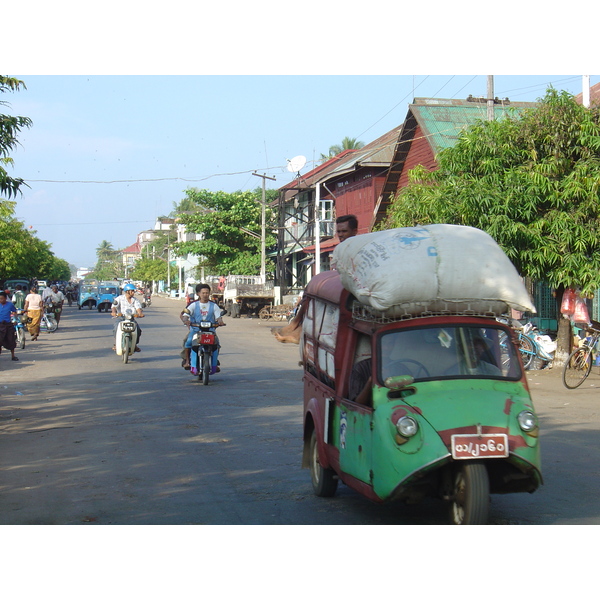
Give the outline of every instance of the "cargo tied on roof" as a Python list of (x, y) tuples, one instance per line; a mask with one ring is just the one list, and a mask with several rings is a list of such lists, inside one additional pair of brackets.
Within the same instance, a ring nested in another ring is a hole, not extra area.
[(398, 317), (421, 314), (425, 312), (446, 313), (478, 313), (498, 316), (507, 313), (510, 308), (520, 311), (536, 311), (521, 278), (510, 260), (490, 235), (476, 228), (449, 224), (435, 224), (419, 227), (399, 228), (352, 237), (339, 244), (333, 254), (332, 265), (340, 274), (342, 285), (361, 303), (388, 317)]

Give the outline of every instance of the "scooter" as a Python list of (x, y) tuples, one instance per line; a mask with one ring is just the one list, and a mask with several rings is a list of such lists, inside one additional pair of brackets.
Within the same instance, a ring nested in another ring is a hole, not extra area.
[(17, 310), (17, 316), (11, 316), (11, 321), (15, 329), (16, 336), (17, 340), (17, 344), (20, 349), (25, 349), (25, 324), (27, 318), (23, 310)]
[[(199, 329), (199, 331), (193, 335), (192, 341), (191, 364), (193, 374), (198, 376), (204, 385), (208, 385), (210, 375), (213, 374), (213, 355), (218, 349), (217, 339), (215, 329), (220, 324), (207, 322), (193, 323), (190, 325)], [(214, 371), (216, 373), (216, 364)]]
[(118, 317), (123, 317), (122, 321), (118, 323), (116, 332), (115, 345), (115, 350), (117, 355), (122, 357), (124, 363), (127, 364), (130, 357), (134, 352), (138, 342), (138, 336), (137, 325), (135, 321), (135, 317), (133, 311), (127, 310), (125, 314), (119, 314)]

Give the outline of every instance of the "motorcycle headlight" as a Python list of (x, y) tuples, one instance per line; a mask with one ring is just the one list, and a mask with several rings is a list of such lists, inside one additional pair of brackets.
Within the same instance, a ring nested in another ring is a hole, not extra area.
[(534, 413), (528, 410), (523, 410), (518, 414), (517, 419), (518, 423), (522, 430), (528, 433), (532, 432), (536, 429), (538, 425), (537, 418)]
[(212, 323), (208, 322), (201, 322), (200, 324), (200, 328), (205, 329), (210, 329), (212, 325)]
[(397, 421), (396, 426), (398, 432), (402, 437), (407, 438), (414, 436), (418, 431), (418, 424), (416, 420), (409, 416), (403, 416)]

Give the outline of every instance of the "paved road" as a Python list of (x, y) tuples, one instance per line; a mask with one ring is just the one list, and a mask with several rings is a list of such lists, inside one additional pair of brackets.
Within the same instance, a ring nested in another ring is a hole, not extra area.
[[(0, 524), (445, 524), (445, 505), (434, 500), (415, 506), (394, 505), (376, 506), (342, 485), (333, 499), (322, 499), (313, 495), (308, 471), (301, 469), (302, 386), (296, 346), (277, 344), (269, 331), (272, 325), (245, 319), (227, 319), (227, 327), (220, 330), (222, 345), (222, 372), (205, 388), (181, 368), (178, 353), (185, 331), (178, 319), (181, 302), (159, 297), (146, 311), (140, 353), (126, 366), (112, 351), (111, 316), (67, 306), (59, 331), (44, 335), (18, 354), (20, 362), (12, 364), (5, 350), (0, 359)], [(495, 524), (600, 524), (599, 491), (600, 451), (598, 447), (600, 375), (594, 373), (580, 391), (563, 389), (557, 372), (533, 372), (529, 375), (537, 408), (541, 418), (545, 486), (533, 495), (493, 496), (491, 518)]]

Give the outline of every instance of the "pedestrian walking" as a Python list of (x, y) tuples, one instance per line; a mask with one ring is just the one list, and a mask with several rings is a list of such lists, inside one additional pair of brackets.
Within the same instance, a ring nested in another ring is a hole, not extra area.
[(37, 288), (33, 285), (25, 299), (24, 311), (26, 312), (28, 317), (27, 328), (32, 337), (32, 341), (37, 341), (40, 331), (40, 325), (43, 312), (43, 303), (42, 296), (37, 293)]
[(16, 316), (17, 310), (13, 302), (9, 301), (6, 292), (2, 291), (0, 294), (0, 354), (3, 347), (11, 352), (12, 361), (18, 361), (19, 359), (15, 356), (16, 338), (14, 326), (11, 320), (12, 315)]

